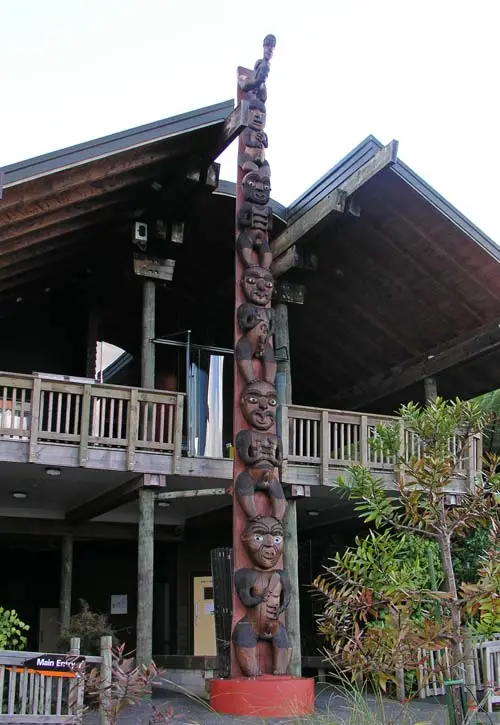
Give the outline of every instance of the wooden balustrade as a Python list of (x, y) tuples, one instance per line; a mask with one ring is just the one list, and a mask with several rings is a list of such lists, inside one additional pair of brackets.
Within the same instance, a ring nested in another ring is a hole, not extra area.
[[(284, 447), (287, 465), (320, 466), (321, 476), (324, 483), (329, 470), (344, 469), (358, 463), (380, 472), (395, 472), (396, 463), (395, 458), (375, 449), (368, 442), (374, 436), (378, 423), (398, 424), (400, 418), (393, 416), (377, 416), (369, 414), (335, 410), (325, 410), (294, 405), (289, 405), (283, 417), (287, 427), (284, 433)], [(457, 478), (466, 478), (481, 470), (482, 448), (480, 435), (470, 437), (466, 443), (466, 448), (457, 468)], [(407, 461), (422, 454), (422, 441), (412, 432), (405, 430), (401, 442)], [(460, 441), (458, 435), (450, 438), (450, 452), (457, 454)]]
[(128, 468), (132, 470), (135, 453), (139, 451), (171, 454), (179, 458), (181, 454), (183, 410), (184, 394), (81, 382), (59, 381), (38, 376), (3, 374), (0, 375), (0, 437), (29, 441), (29, 461), (36, 461), (36, 447), (42, 443), (50, 443), (79, 446), (79, 465), (86, 466), (89, 449), (105, 447), (127, 451)]

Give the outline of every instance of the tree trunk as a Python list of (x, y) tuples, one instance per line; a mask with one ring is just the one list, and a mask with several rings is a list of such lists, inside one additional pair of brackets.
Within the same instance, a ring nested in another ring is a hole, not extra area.
[[(457, 680), (463, 679), (463, 659), (461, 647), (462, 640), (461, 621), (461, 617), (457, 593), (456, 580), (453, 567), (450, 535), (444, 531), (438, 538), (444, 572), (446, 577), (446, 590), (450, 595), (450, 599), (447, 604), (450, 610), (452, 625), (451, 637), (452, 641), (451, 646), (451, 675), (452, 679)], [(460, 699), (459, 690), (455, 687), (452, 692), (453, 694), (453, 703), (455, 718), (455, 725), (463, 725), (464, 721), (464, 716)]]

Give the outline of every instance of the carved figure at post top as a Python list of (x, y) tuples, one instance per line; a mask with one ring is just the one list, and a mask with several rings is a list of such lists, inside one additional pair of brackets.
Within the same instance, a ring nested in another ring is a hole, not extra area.
[[(271, 341), (272, 333), (272, 310), (260, 307), (245, 302), (238, 309), (237, 316), (238, 324), (241, 330), (246, 333), (236, 344), (236, 356), (239, 368), (246, 382), (249, 383), (262, 378), (267, 382), (274, 383), (276, 375), (277, 366)], [(258, 371), (255, 370), (255, 361), (258, 365)]]
[(238, 662), (245, 675), (255, 677), (261, 674), (257, 653), (257, 645), (260, 640), (268, 641), (272, 646), (273, 675), (286, 675), (291, 653), (285, 628), (279, 618), (290, 602), (291, 589), (289, 579), (285, 571), (273, 569), (282, 555), (284, 536), (282, 524), (271, 517), (263, 517), (255, 521), (250, 522), (241, 535), (241, 541), (255, 569), (244, 568), (235, 572), (235, 589), (242, 603), (247, 608), (247, 613), (235, 626), (232, 637)]
[(271, 430), (276, 425), (277, 399), (277, 394), (275, 386), (265, 381), (254, 381), (245, 388), (240, 398), (240, 406), (244, 417), (251, 428), (263, 432)]
[(248, 302), (252, 303), (260, 307), (265, 307), (270, 304), (274, 288), (274, 279), (271, 273), (267, 270), (258, 266), (253, 266), (244, 270), (241, 281), (243, 292)]
[(245, 92), (253, 95), (264, 103), (267, 101), (267, 94), (266, 81), (270, 71), (270, 64), (276, 44), (276, 37), (273, 35), (268, 35), (264, 38), (263, 45), (263, 58), (258, 60), (255, 64), (253, 73), (251, 77), (240, 76), (239, 81), (240, 88)]
[(268, 497), (270, 502), (272, 517), (278, 521), (282, 521), (284, 516), (287, 504), (279, 478), (279, 470), (267, 461), (263, 461), (241, 472), (235, 482), (235, 493), (243, 511), (249, 520), (257, 520), (262, 517), (257, 508), (255, 497), (256, 491), (264, 492)]
[(264, 103), (257, 99), (252, 99), (249, 101), (248, 114), (248, 125), (242, 133), (242, 137), (244, 149), (238, 156), (238, 164), (245, 172), (256, 171), (265, 167), (266, 175), (270, 176), (270, 168), (265, 156), (265, 150), (268, 146), (268, 137), (264, 130), (266, 121), (266, 109)]

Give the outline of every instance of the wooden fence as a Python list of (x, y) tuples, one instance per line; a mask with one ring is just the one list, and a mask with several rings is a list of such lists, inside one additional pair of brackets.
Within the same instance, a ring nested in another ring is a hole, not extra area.
[[(358, 462), (378, 472), (395, 472), (395, 458), (375, 449), (369, 445), (369, 440), (374, 434), (378, 423), (398, 423), (399, 418), (392, 416), (383, 416), (335, 410), (325, 410), (293, 405), (284, 408), (282, 416), (283, 446), (288, 463), (320, 467), (321, 478), (324, 483), (330, 470), (343, 469)], [(457, 476), (465, 480), (481, 469), (482, 450), (480, 436), (471, 436), (467, 442), (466, 449), (457, 468)], [(413, 433), (405, 430), (401, 443), (408, 462), (412, 457), (421, 455), (421, 442)], [(450, 441), (450, 451), (457, 453), (460, 439), (456, 435)]]
[(89, 449), (106, 447), (127, 450), (127, 468), (132, 471), (135, 452), (168, 453), (179, 459), (181, 454), (184, 394), (81, 382), (72, 382), (49, 379), (41, 376), (17, 375), (0, 373), (0, 437), (29, 441), (29, 462), (36, 462), (37, 446), (42, 443), (79, 446), (79, 465), (87, 466)]
[[(42, 672), (37, 672), (23, 664), (28, 660), (44, 657), (44, 653), (0, 651), (0, 725), (28, 724), (39, 725), (48, 725), (52, 723), (64, 723), (78, 725), (82, 722), (84, 699), (85, 678), (79, 676), (68, 677), (66, 673), (55, 673), (45, 674), (42, 667)], [(72, 638), (69, 657), (78, 657), (80, 653), (80, 639)], [(100, 664), (102, 669), (103, 657), (85, 657), (86, 664)], [(68, 658), (68, 654), (59, 656), (64, 659)]]

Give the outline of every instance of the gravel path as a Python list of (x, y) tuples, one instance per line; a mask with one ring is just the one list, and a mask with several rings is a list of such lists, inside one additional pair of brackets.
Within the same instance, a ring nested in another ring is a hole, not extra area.
[[(156, 688), (151, 700), (127, 709), (120, 718), (120, 725), (149, 725), (153, 723), (160, 725), (233, 725), (237, 723), (248, 725), (336, 725), (447, 725), (446, 709), (443, 703), (436, 700), (414, 701), (405, 706), (387, 699), (383, 703), (383, 717), (378, 717), (380, 713), (380, 705), (374, 697), (369, 695), (364, 698), (365, 710), (361, 719), (352, 717), (352, 702), (332, 687), (319, 685), (316, 700), (316, 713), (310, 717), (300, 718), (271, 718), (264, 720), (258, 718), (224, 715), (214, 712), (207, 702), (175, 692)], [(474, 719), (473, 724), (486, 723), (491, 725), (500, 723), (500, 713), (496, 713), (491, 716), (483, 715)], [(99, 721), (98, 713), (88, 713), (84, 718), (84, 725), (97, 725)], [(171, 713), (170, 717), (153, 719), (155, 712)]]

